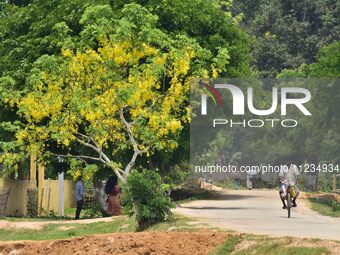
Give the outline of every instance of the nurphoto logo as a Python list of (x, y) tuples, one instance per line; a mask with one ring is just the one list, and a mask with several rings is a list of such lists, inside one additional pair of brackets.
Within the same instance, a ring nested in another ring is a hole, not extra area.
[[(312, 115), (305, 105), (307, 103), (311, 100), (311, 93), (307, 88), (293, 87), (272, 87), (271, 92), (271, 101), (270, 106), (266, 109), (260, 109), (255, 106), (255, 103), (262, 103), (260, 102), (255, 102), (254, 90), (253, 87), (247, 87), (246, 91), (247, 91), (246, 95), (239, 86), (227, 83), (217, 83), (213, 85), (208, 85), (200, 82), (199, 84), (204, 87), (200, 98), (201, 104), (201, 115), (208, 115), (208, 94), (216, 106), (224, 107), (223, 101), (224, 103), (223, 97), (220, 92), (223, 90), (229, 92), (232, 97), (232, 116), (242, 116), (246, 115), (245, 105), (247, 105), (250, 114), (258, 116), (268, 116), (274, 114), (280, 107), (280, 116), (287, 116), (287, 108), (289, 107), (298, 109), (303, 115), (308, 116)], [(280, 123), (282, 127), (296, 127), (299, 122), (295, 119), (290, 119), (286, 118), (282, 119), (277, 118), (255, 119), (244, 119), (240, 121), (236, 121), (232, 119), (218, 118), (214, 118), (212, 123), (213, 127), (220, 125), (228, 125), (232, 127), (236, 125), (246, 127), (246, 126), (255, 128), (262, 127), (267, 123), (274, 127), (276, 122)]]

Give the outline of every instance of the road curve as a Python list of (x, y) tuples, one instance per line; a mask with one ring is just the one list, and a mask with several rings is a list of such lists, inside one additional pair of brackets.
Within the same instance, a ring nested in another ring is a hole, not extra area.
[(278, 196), (278, 191), (274, 190), (230, 190), (219, 192), (219, 195), (212, 199), (206, 200), (198, 200), (186, 203), (174, 210), (176, 212), (191, 217), (196, 218), (201, 222), (206, 223), (212, 226), (230, 230), (234, 230), (247, 233), (264, 234), (274, 236), (291, 236), (305, 238), (315, 238), (335, 240), (340, 240), (340, 218), (334, 218), (320, 215), (309, 208), (308, 203), (305, 199), (298, 200), (298, 207), (292, 209), (292, 218), (287, 218), (287, 210), (283, 210), (281, 202)]

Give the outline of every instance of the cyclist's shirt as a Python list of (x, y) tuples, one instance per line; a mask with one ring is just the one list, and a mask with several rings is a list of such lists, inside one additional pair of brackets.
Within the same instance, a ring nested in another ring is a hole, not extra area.
[(287, 180), (297, 182), (298, 175), (300, 174), (297, 166), (293, 164), (290, 164), (292, 165), (288, 168), (289, 167), (285, 165), (281, 167), (279, 175), (281, 178), (282, 176), (284, 180)]

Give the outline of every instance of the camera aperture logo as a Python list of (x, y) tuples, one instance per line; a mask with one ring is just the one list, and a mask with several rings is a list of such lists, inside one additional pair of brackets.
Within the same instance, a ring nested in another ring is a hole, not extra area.
[[(312, 116), (311, 112), (304, 105), (311, 100), (311, 94), (308, 89), (297, 87), (283, 87), (279, 88), (275, 87), (272, 88), (272, 101), (269, 109), (257, 109), (254, 105), (254, 93), (252, 87), (247, 87), (247, 93), (245, 95), (241, 88), (235, 85), (225, 83), (221, 84), (208, 85), (200, 82), (199, 84), (203, 86), (204, 93), (201, 96), (201, 115), (208, 115), (208, 95), (214, 103), (215, 107), (224, 107), (221, 93), (217, 90), (221, 89), (226, 90), (231, 93), (232, 99), (232, 116), (245, 116), (245, 106), (246, 104), (250, 113), (257, 116), (268, 116), (274, 114), (280, 107), (280, 116), (287, 116), (287, 107), (296, 107), (304, 116)], [(214, 118), (212, 123), (213, 127), (224, 125), (232, 127), (239, 126), (244, 127), (259, 128), (269, 124), (272, 127), (278, 124), (283, 127), (290, 128), (298, 126), (298, 122), (296, 119), (284, 118), (260, 118), (237, 120), (232, 119)], [(290, 95), (295, 95), (295, 97), (290, 97)], [(279, 97), (280, 99), (280, 105), (279, 102)]]

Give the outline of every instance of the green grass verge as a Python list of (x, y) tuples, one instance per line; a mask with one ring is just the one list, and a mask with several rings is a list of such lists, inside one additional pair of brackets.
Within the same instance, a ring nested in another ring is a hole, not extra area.
[[(324, 255), (331, 254), (329, 250), (321, 245), (314, 247), (296, 246), (292, 245), (293, 238), (270, 238), (261, 236), (251, 235), (245, 234), (247, 235), (231, 235), (222, 245), (218, 247), (213, 251), (208, 254), (211, 255), (224, 255), (228, 254), (239, 255), (261, 255), (265, 254), (272, 255), (270, 254), (281, 255)], [(305, 239), (307, 243), (313, 243), (313, 240), (309, 239)]]
[[(65, 216), (70, 217), (75, 217), (76, 209), (77, 208), (65, 208), (64, 211)], [(81, 215), (82, 216), (84, 212), (82, 210)]]
[[(135, 227), (136, 228), (134, 219), (123, 216), (109, 222), (100, 222), (85, 224), (78, 223), (70, 224), (46, 224), (43, 228), (39, 230), (19, 229), (8, 229), (0, 231), (0, 240), (6, 241), (9, 240), (47, 240), (68, 238), (76, 236), (90, 235), (95, 234), (101, 234), (117, 232), (128, 232), (135, 231)], [(66, 228), (63, 231), (61, 227)]]
[(293, 246), (289, 246), (287, 243), (283, 242), (277, 242), (273, 241), (271, 242), (259, 242), (258, 244), (251, 246), (248, 248), (234, 253), (234, 255), (246, 255), (250, 254), (255, 255), (272, 254), (279, 255), (322, 255), (331, 254), (329, 250), (327, 248), (323, 247), (308, 247), (298, 246), (300, 247)]
[[(130, 218), (126, 216), (122, 216), (108, 222), (98, 222), (85, 224), (81, 223), (76, 223), (60, 224), (56, 223), (44, 225), (42, 229), (38, 230), (20, 229), (1, 229), (0, 234), (0, 240), (4, 241), (15, 240), (46, 240), (70, 238), (71, 237), (88, 235), (112, 233), (117, 232), (135, 232), (137, 228), (134, 218)], [(189, 219), (175, 214), (172, 218), (166, 221), (159, 223), (153, 225), (144, 231), (165, 231), (172, 227), (176, 230), (192, 231), (197, 230), (200, 226), (189, 224)]]
[(53, 217), (49, 216), (40, 216), (32, 218), (26, 217), (15, 217), (9, 216), (11, 217), (6, 217), (2, 219), (10, 222), (36, 222), (53, 221), (61, 221), (74, 220), (74, 218), (68, 217), (69, 216), (61, 217), (57, 216)]
[(232, 236), (228, 238), (223, 244), (213, 251), (208, 254), (211, 255), (222, 255), (231, 254), (235, 249), (236, 245), (240, 243), (243, 240), (238, 236)]
[(166, 221), (155, 224), (144, 230), (147, 231), (165, 231), (169, 229), (169, 228), (173, 228), (174, 230), (189, 231), (195, 231), (201, 228), (202, 227), (207, 227), (207, 225), (203, 224), (190, 224), (190, 222), (194, 222), (195, 221), (191, 219), (183, 216), (182, 215), (174, 214), (172, 218), (171, 218)]
[(333, 217), (340, 217), (340, 209), (337, 207), (332, 206), (330, 203), (322, 199), (316, 198), (309, 198), (309, 200), (311, 204), (311, 208), (322, 215)]

